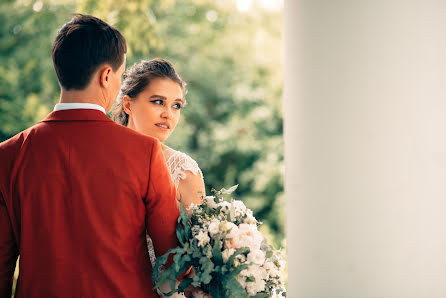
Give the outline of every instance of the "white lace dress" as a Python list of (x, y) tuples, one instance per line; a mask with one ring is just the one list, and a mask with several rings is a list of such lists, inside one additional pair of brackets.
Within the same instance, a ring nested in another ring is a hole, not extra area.
[(177, 188), (180, 181), (186, 178), (186, 172), (189, 171), (196, 175), (199, 173), (202, 178), (203, 178), (202, 172), (195, 160), (186, 154), (182, 152), (174, 150), (166, 146), (163, 152), (166, 159), (167, 165), (171, 173), (172, 180)]
[[(172, 179), (177, 190), (180, 181), (186, 178), (187, 171), (189, 171), (195, 175), (199, 174), (203, 179), (203, 174), (196, 161), (186, 154), (182, 152), (178, 151), (164, 145), (163, 153), (166, 160), (167, 165), (170, 171)], [(155, 262), (156, 258), (154, 250), (152, 241), (149, 235), (147, 235), (147, 242), (150, 259), (153, 269), (155, 266)], [(185, 297), (182, 295), (174, 295), (170, 297)], [(177, 199), (179, 198), (179, 194), (177, 191)]]

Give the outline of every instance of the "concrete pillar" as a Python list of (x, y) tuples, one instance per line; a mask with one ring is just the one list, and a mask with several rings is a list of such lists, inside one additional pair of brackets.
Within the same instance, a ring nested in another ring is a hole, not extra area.
[(287, 204), (287, 228), (289, 271), (289, 297), (388, 298), (446, 298), (446, 13), (446, 1), (347, 0), (286, 0), (285, 5), (285, 44), (284, 123), (286, 175), (285, 184)]

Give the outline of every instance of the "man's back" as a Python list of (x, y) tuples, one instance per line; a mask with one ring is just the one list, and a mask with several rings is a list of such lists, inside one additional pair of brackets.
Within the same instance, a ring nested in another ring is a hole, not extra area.
[[(178, 207), (175, 197), (175, 190), (166, 167), (158, 142), (114, 123), (98, 110), (68, 110), (53, 112), (42, 122), (0, 145), (0, 193), (0, 224), (8, 225), (5, 214), (7, 212), (9, 223), (8, 232), (0, 237), (0, 247), (14, 241), (20, 254), (20, 274), (16, 297), (154, 297), (150, 263), (145, 240), (146, 226), (154, 242), (158, 255), (170, 248), (176, 246), (175, 221), (178, 215)], [(10, 273), (0, 272), (0, 291), (8, 281), (3, 279)], [(10, 255), (14, 254), (15, 248), (10, 245)], [(10, 260), (2, 255), (0, 262)]]

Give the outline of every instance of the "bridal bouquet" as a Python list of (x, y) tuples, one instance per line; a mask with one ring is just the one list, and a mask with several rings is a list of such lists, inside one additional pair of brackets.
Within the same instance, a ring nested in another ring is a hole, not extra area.
[[(283, 280), (281, 273), (284, 261), (279, 251), (273, 249), (258, 230), (260, 224), (253, 215), (252, 211), (246, 207), (242, 201), (236, 200), (226, 201), (223, 196), (233, 192), (238, 187), (235, 186), (227, 190), (213, 191), (216, 196), (205, 197), (203, 204), (191, 206), (192, 215), (188, 217), (183, 206), (180, 206), (181, 211), (176, 232), (180, 246), (170, 250), (163, 256), (158, 258), (154, 269), (153, 278), (160, 295), (170, 296), (174, 293), (183, 292), (187, 287), (192, 286), (199, 288), (206, 294), (210, 294), (212, 298), (233, 297), (269, 297), (280, 294), (286, 296)], [(175, 284), (176, 278), (193, 266), (195, 273), (193, 277), (183, 279), (176, 289)], [(168, 269), (162, 272), (158, 269), (165, 265), (170, 254), (174, 254), (173, 263)], [(170, 283), (171, 293), (162, 293), (158, 288), (166, 282)]]

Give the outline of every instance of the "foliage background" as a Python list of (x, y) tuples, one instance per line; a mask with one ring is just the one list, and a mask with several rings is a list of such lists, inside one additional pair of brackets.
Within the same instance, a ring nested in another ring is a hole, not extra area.
[(282, 134), (282, 4), (280, 0), (129, 0), (125, 1), (67, 0), (3, 0), (0, 4), (0, 142), (36, 123), (46, 116), (58, 101), (59, 88), (51, 61), (51, 46), (58, 29), (71, 18), (71, 13), (77, 12), (96, 15), (116, 27), (124, 34), (128, 42), (127, 67), (140, 60), (160, 57), (170, 60), (188, 84), (187, 107), (182, 110), (182, 118), (176, 130), (166, 144), (190, 155), (198, 162), (204, 174), (208, 195), (212, 188), (218, 189), (240, 183), (235, 197), (244, 201), (264, 223), (262, 231), (276, 247), (284, 247), (283, 143)]

